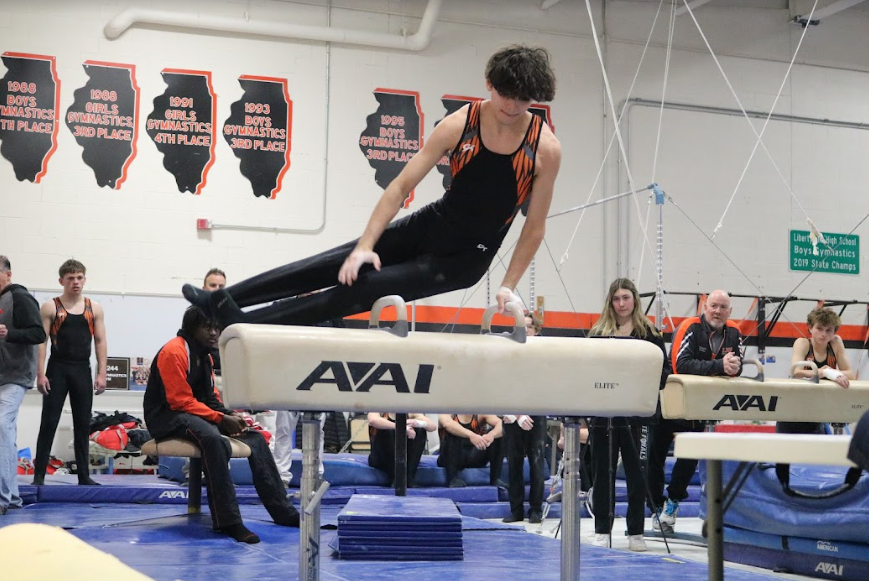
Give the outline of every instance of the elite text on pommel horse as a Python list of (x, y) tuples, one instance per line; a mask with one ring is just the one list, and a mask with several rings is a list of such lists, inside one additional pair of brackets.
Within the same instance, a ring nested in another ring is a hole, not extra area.
[[(495, 307), (490, 307), (484, 315), (481, 335), (407, 332), (406, 307), (400, 297), (385, 297), (372, 307), (370, 328), (377, 329), (382, 308), (394, 304), (398, 315), (396, 325), (390, 330), (372, 330), (238, 324), (228, 327), (220, 337), (224, 396), (227, 406), (310, 411), (355, 411), (388, 410), (396, 412), (451, 413), (518, 413), (565, 416), (574, 419), (566, 421), (563, 523), (561, 579), (579, 579), (579, 439), (578, 416), (649, 416), (655, 413), (662, 363), (661, 349), (645, 341), (586, 339), (551, 337), (525, 337), (523, 313), (517, 304), (507, 304), (516, 324), (513, 333), (493, 334), (489, 332)], [(318, 483), (318, 424), (312, 419), (303, 425), (303, 471), (301, 496), (300, 579), (318, 579), (319, 564), (319, 500), (328, 485)]]

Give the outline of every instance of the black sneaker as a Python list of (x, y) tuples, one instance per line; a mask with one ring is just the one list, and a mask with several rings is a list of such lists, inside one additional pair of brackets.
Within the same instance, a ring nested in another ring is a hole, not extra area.
[(515, 514), (511, 514), (511, 515), (502, 519), (503, 524), (504, 523), (508, 523), (521, 522), (524, 520), (524, 516), (520, 514), (519, 515)]
[(222, 330), (233, 324), (247, 322), (245, 315), (225, 289), (220, 289), (210, 293), (209, 299), (211, 312), (218, 322)]
[(543, 518), (542, 516), (542, 512), (534, 510), (529, 512), (529, 522), (532, 524), (538, 524), (542, 523)]

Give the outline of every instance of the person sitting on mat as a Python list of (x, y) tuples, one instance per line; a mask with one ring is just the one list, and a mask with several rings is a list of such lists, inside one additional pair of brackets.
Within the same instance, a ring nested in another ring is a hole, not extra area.
[(445, 468), (448, 486), (452, 488), (467, 486), (466, 482), (458, 477), (459, 471), (465, 468), (481, 468), (490, 465), (490, 485), (504, 485), (500, 480), (503, 461), (502, 442), (502, 421), (497, 416), (489, 414), (439, 414), (439, 423), (441, 434), (440, 450), (437, 462), (438, 466)]
[[(503, 427), (503, 444), (508, 464), (508, 496), (510, 504), (511, 514), (502, 521), (506, 523), (520, 522), (525, 519), (524, 502), (525, 491), (523, 473), (525, 457), (529, 459), (530, 475), (529, 510), (528, 515), (530, 523), (534, 524), (542, 522), (544, 487), (545, 479), (544, 450), (547, 433), (547, 416), (537, 415), (503, 415), (502, 419)], [(526, 336), (537, 336), (541, 328), (540, 319), (533, 313), (526, 313), (525, 318)]]
[[(842, 338), (836, 334), (841, 324), (841, 318), (831, 309), (819, 308), (813, 310), (808, 314), (807, 321), (810, 338), (801, 337), (796, 339), (793, 346), (792, 364), (802, 361), (811, 361), (816, 363), (820, 377), (834, 382), (844, 388), (848, 388), (851, 380), (857, 379), (847, 356)], [(797, 434), (825, 434), (824, 424), (812, 422), (777, 422), (775, 432)], [(795, 369), (793, 376), (797, 378), (809, 378), (814, 376), (814, 372), (809, 366)]]
[(157, 440), (174, 437), (188, 440), (200, 448), (214, 530), (227, 534), (238, 541), (251, 544), (259, 542), (259, 537), (244, 526), (229, 469), (231, 453), (230, 443), (224, 436), (230, 436), (247, 444), (252, 451), (248, 460), (257, 494), (275, 523), (282, 526), (299, 527), (300, 515), (287, 500), (286, 492), (265, 438), (257, 431), (248, 429), (243, 418), (224, 406), (215, 387), (211, 358), (207, 350), (217, 345), (218, 335), (217, 323), (197, 307), (190, 307), (185, 311), (178, 335), (163, 346), (154, 358), (143, 402), (146, 424), (152, 436)]
[[(385, 190), (376, 205), (361, 238), (309, 258), (288, 264), (211, 293), (189, 284), (182, 288), (185, 299), (213, 314), (223, 327), (239, 322), (298, 325), (311, 324), (367, 311), (382, 296), (396, 294), (409, 301), (470, 287), (484, 276), (518, 213), (527, 206), (527, 216), (496, 298), (501, 312), (542, 241), (561, 156), (560, 144), (542, 118), (528, 111), (533, 101), (551, 101), (555, 94), (555, 78), (546, 49), (512, 45), (494, 54), (487, 63), (485, 77), (490, 99), (469, 104), (441, 120), (423, 146)], [(401, 219), (391, 222), (415, 187), (445, 154), (450, 158), (452, 184), (442, 198)], [(240, 308), (272, 302), (277, 302), (245, 313)], [(320, 293), (301, 296), (317, 289), (327, 289)]]
[[(371, 450), (368, 459), (369, 466), (385, 471), (390, 481), (390, 486), (394, 486), (395, 474), (395, 414), (368, 412), (369, 434)], [(437, 430), (437, 424), (423, 414), (412, 413), (407, 415), (406, 429), (407, 439), (406, 482), (408, 487), (413, 487), (417, 469), (427, 442), (427, 433)]]
[[(627, 521), (628, 543), (630, 550), (640, 552), (648, 550), (643, 538), (644, 522), (645, 476), (640, 458), (641, 439), (643, 422), (650, 423), (647, 419), (619, 417), (615, 418), (590, 418), (590, 443), (593, 468), (591, 499), (595, 521), (595, 546), (610, 547), (615, 501), (615, 466), (620, 451), (625, 473), (628, 498)], [(611, 282), (601, 316), (589, 331), (589, 336), (614, 337), (626, 337), (646, 340), (658, 346), (664, 355), (659, 389), (663, 389), (668, 373), (668, 364), (663, 337), (644, 314), (638, 292), (633, 282), (622, 277)]]

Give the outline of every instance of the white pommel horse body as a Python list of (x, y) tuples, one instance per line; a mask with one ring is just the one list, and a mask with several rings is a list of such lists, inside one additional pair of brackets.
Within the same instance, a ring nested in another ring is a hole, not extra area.
[[(758, 378), (737, 377), (733, 378), (671, 374), (661, 395), (662, 415), (667, 419), (710, 420), (750, 420), (847, 423), (857, 421), (869, 407), (869, 382), (852, 381), (846, 390), (831, 381), (818, 382), (817, 368), (813, 362), (797, 362), (790, 369), (800, 366), (814, 366), (814, 379), (765, 379), (761, 364), (751, 360), (759, 369)], [(681, 433), (676, 436), (674, 453), (677, 458), (707, 459), (707, 522), (710, 581), (723, 581), (723, 534), (722, 461), (729, 460), (744, 463), (770, 462), (780, 464), (797, 463), (854, 467), (847, 457), (850, 435), (816, 435), (739, 433)]]
[[(224, 397), (227, 406), (292, 410), (379, 411), (435, 413), (518, 413), (565, 416), (564, 492), (561, 578), (565, 581), (579, 579), (579, 524), (577, 499), (579, 494), (579, 416), (649, 416), (655, 413), (663, 357), (659, 348), (645, 341), (588, 339), (525, 336), (524, 316), (519, 305), (508, 303), (515, 325), (513, 333), (495, 334), (489, 333), (496, 306), (485, 311), (481, 335), (434, 333), (408, 333), (404, 301), (395, 296), (382, 298), (372, 307), (370, 329), (377, 329), (381, 310), (387, 305), (395, 305), (399, 319), (393, 329), (370, 330), (239, 324), (228, 327), (220, 336)], [(317, 580), (319, 572), (319, 500), (327, 484), (318, 485), (319, 424), (312, 419), (303, 425), (303, 471), (301, 497), (300, 580)]]

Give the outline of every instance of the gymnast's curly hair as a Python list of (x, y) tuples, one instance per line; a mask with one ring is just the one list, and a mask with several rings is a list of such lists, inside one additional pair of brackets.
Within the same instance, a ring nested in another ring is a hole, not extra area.
[(549, 102), (554, 99), (556, 87), (556, 79), (550, 64), (550, 55), (546, 49), (521, 45), (511, 45), (495, 53), (488, 61), (485, 73), (486, 79), (501, 96), (521, 101)]

